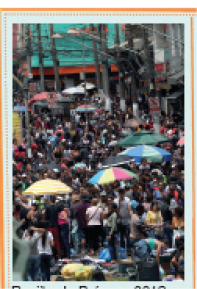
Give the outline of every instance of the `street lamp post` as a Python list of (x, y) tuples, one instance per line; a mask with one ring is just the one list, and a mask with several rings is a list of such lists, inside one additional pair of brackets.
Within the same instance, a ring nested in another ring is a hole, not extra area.
[(87, 103), (86, 88), (86, 68), (85, 59), (85, 55), (84, 40), (84, 34), (82, 40), (83, 38), (83, 73), (84, 89), (84, 97), (86, 109), (86, 128), (88, 124), (88, 118), (87, 107)]

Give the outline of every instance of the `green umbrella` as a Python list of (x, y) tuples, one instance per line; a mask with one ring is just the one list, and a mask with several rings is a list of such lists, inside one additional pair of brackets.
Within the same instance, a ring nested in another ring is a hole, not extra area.
[(118, 146), (126, 147), (142, 145), (155, 145), (160, 144), (166, 142), (170, 142), (170, 139), (166, 137), (161, 135), (162, 134), (155, 133), (151, 131), (141, 130), (143, 131), (136, 132), (129, 136), (128, 136), (122, 140), (118, 143)]

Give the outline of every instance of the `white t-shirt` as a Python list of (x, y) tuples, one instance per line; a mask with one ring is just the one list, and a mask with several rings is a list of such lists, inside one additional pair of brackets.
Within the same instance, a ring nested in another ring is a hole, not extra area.
[(101, 215), (103, 211), (102, 208), (99, 207), (99, 208), (96, 206), (91, 206), (93, 207), (89, 207), (86, 211), (86, 215), (87, 214), (90, 220), (88, 223), (88, 225), (101, 225)]
[[(131, 220), (131, 215), (130, 215), (128, 207), (129, 207), (130, 203), (130, 199), (127, 197), (126, 196), (124, 200), (120, 202), (120, 212), (122, 216), (122, 224), (125, 225), (130, 224)], [(116, 198), (113, 202), (117, 204), (118, 207), (119, 205), (119, 198)]]
[(45, 247), (42, 246), (42, 239), (41, 237), (38, 241), (38, 248), (39, 254), (43, 254), (52, 255), (52, 251), (50, 243), (51, 240), (53, 240), (53, 236), (51, 232), (47, 231), (47, 237), (45, 243)]
[(139, 167), (140, 170), (144, 169), (145, 170), (149, 170), (150, 169), (150, 165), (149, 164), (143, 165), (141, 164)]

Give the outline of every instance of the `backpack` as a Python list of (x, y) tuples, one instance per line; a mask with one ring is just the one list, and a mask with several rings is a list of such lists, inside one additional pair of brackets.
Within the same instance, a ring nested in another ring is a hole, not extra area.
[(159, 266), (157, 259), (154, 257), (149, 257), (149, 258), (142, 260), (137, 264), (138, 276), (139, 281), (161, 281)]

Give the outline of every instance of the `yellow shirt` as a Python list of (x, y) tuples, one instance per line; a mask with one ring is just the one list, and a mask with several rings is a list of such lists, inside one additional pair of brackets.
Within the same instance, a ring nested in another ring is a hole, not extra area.
[(161, 211), (156, 212), (150, 211), (148, 211), (147, 214), (145, 221), (149, 223), (154, 225), (155, 224), (163, 222), (163, 219), (161, 215)]
[(175, 217), (174, 216), (173, 221), (175, 228), (179, 229), (178, 228), (179, 226), (182, 227), (184, 227), (184, 219), (181, 220), (181, 224), (180, 221), (180, 219), (178, 219)]

